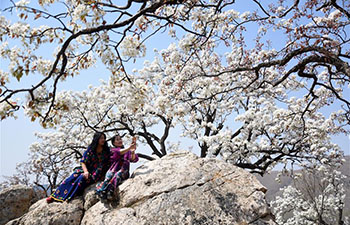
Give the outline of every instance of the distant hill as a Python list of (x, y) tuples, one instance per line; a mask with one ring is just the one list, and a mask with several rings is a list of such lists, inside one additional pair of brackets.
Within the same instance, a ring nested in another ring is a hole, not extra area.
[[(292, 180), (290, 177), (284, 176), (281, 177), (281, 182), (279, 183), (275, 180), (279, 171), (273, 171), (269, 174), (267, 174), (262, 177), (258, 175), (255, 175), (258, 179), (268, 190), (266, 194), (266, 200), (269, 202), (275, 199), (276, 197), (281, 195), (281, 193), (280, 189), (284, 187), (292, 184)], [(345, 204), (346, 206), (345, 215), (350, 215), (350, 156), (345, 156), (346, 161), (342, 167), (341, 166), (340, 170), (346, 177), (344, 183), (344, 187), (346, 191), (346, 195)]]

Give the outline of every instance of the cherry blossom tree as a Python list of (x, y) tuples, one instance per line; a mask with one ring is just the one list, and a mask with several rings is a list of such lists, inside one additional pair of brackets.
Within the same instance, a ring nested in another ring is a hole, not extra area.
[[(49, 178), (54, 186), (61, 175), (56, 169), (66, 161), (71, 164), (74, 157), (78, 159), (93, 131), (105, 131), (110, 138), (117, 131), (130, 135), (138, 135), (140, 141), (150, 148), (150, 154), (140, 155), (150, 160), (165, 155), (177, 147), (168, 136), (176, 126), (182, 129), (181, 136), (189, 138), (199, 145), (200, 157), (217, 157), (255, 173), (263, 174), (273, 169), (276, 164), (282, 163), (287, 171), (295, 166), (309, 168), (319, 164), (331, 167), (342, 162), (343, 151), (331, 140), (331, 135), (349, 134), (350, 115), (349, 88), (350, 82), (349, 49), (350, 1), (284, 0), (264, 2), (255, 0), (247, 1), (238, 9), (239, 2), (224, 0), (202, 1), (198, 0), (180, 1), (173, 0), (125, 1), (123, 6), (107, 0), (75, 1), (38, 1), (38, 6), (22, 0), (5, 9), (6, 13), (17, 13), (20, 19), (14, 23), (0, 16), (1, 57), (9, 61), (9, 69), (0, 71), (0, 114), (3, 119), (15, 115), (22, 105), (27, 116), (33, 120), (39, 120), (43, 126), (56, 129), (57, 133), (38, 134), (42, 142), (33, 144), (31, 156), (32, 163), (56, 175)], [(85, 69), (92, 67), (99, 60), (110, 70), (110, 79), (84, 92), (57, 91), (59, 84), (69, 77), (75, 77)], [(166, 31), (172, 43), (165, 49), (157, 49), (155, 58), (144, 61), (143, 68), (127, 69), (129, 61), (138, 60), (147, 55), (147, 41)], [(20, 81), (25, 76), (40, 76), (39, 80), (28, 88), (18, 89), (11, 88), (11, 76)], [(53, 59), (47, 59), (39, 54), (41, 49), (52, 46)], [(21, 104), (13, 99), (20, 93), (28, 93)], [(43, 21), (44, 26), (32, 27), (27, 21)], [(10, 40), (21, 44), (21, 48), (13, 46)], [(331, 107), (332, 113), (323, 113)], [(48, 26), (48, 21), (55, 25)]]
[(282, 192), (282, 196), (278, 196), (273, 203), (277, 224), (312, 224), (337, 225), (350, 224), (350, 220), (348, 216), (344, 215), (345, 207), (345, 198), (344, 175), (343, 175), (333, 167), (323, 165), (295, 175), (294, 184), (283, 188)]

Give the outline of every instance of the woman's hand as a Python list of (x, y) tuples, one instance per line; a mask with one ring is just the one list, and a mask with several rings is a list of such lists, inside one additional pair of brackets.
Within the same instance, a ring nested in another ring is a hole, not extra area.
[(133, 136), (132, 141), (130, 148), (130, 149), (132, 153), (135, 152), (136, 148), (136, 136)]
[(133, 136), (132, 140), (132, 144), (136, 144), (136, 140), (137, 140), (136, 136)]
[(87, 180), (88, 180), (89, 176), (89, 172), (87, 171), (83, 173), (84, 178)]
[(89, 173), (86, 165), (84, 164), (86, 163), (81, 163), (84, 173), (83, 172), (83, 176), (87, 181), (89, 177)]
[(136, 144), (132, 144), (134, 145), (131, 145), (129, 149), (130, 149), (131, 153), (134, 153), (136, 149)]
[(136, 143), (136, 137), (135, 135), (132, 139), (132, 143), (130, 147), (131, 155), (131, 159), (132, 163), (134, 161), (136, 156), (135, 157)]

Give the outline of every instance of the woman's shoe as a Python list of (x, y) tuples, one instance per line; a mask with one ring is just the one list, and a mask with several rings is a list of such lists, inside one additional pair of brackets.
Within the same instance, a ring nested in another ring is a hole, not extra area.
[(46, 198), (46, 202), (49, 204), (53, 202), (55, 200), (50, 196)]

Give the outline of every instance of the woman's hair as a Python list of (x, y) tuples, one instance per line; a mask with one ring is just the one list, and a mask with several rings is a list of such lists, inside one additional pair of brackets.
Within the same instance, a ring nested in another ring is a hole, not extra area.
[[(117, 137), (118, 137), (122, 138), (123, 137), (118, 134), (120, 133), (118, 133), (112, 137), (111, 142), (114, 147), (118, 147), (114, 145), (114, 142)], [(124, 148), (124, 145), (120, 146), (123, 148)]]
[[(100, 137), (103, 135), (105, 138), (106, 139), (106, 135), (102, 132), (97, 132), (93, 135), (93, 139), (90, 145), (89, 146), (95, 154), (96, 152), (96, 148), (97, 148)], [(105, 141), (103, 148), (103, 151), (109, 151), (109, 149), (107, 141)]]

